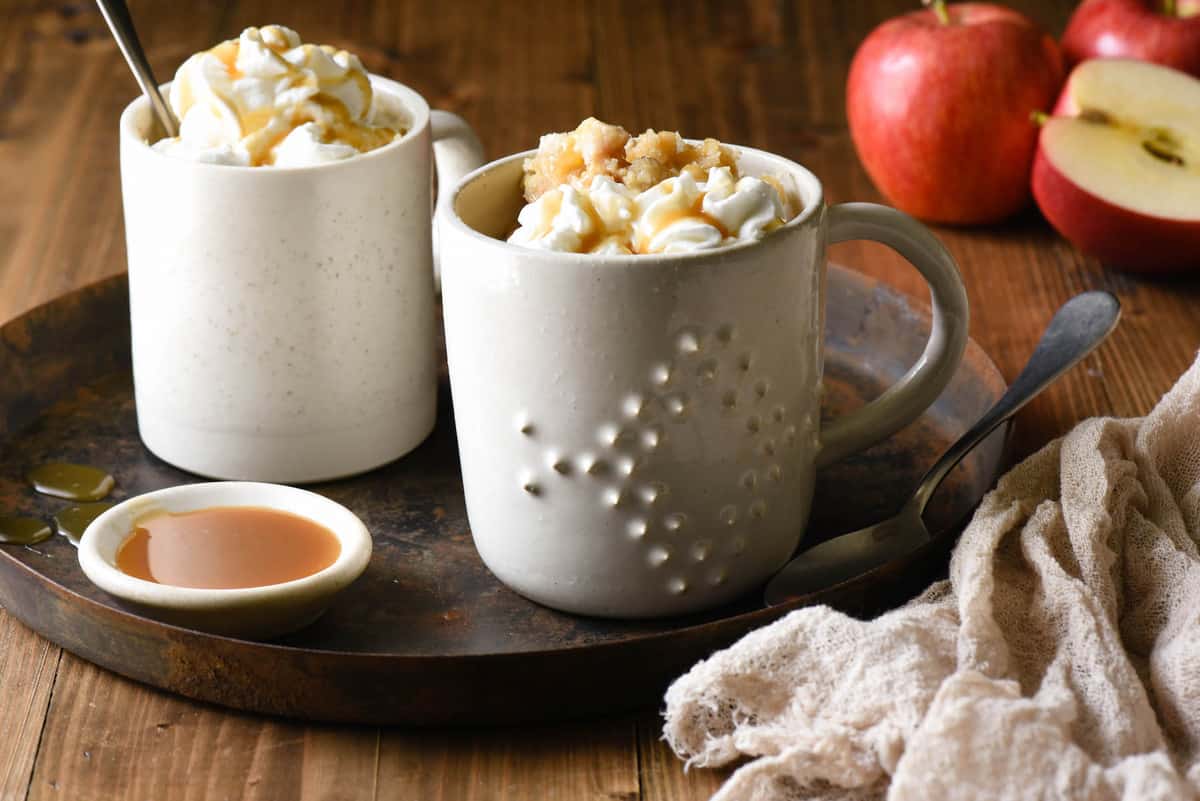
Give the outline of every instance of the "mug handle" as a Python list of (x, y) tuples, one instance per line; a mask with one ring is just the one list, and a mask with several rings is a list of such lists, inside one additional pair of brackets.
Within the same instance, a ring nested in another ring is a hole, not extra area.
[(435, 281), (440, 287), (440, 276), (438, 234), (438, 219), (449, 211), (451, 190), (466, 174), (485, 164), (484, 150), (478, 137), (466, 121), (456, 114), (439, 110), (431, 110), (430, 115), (433, 154), (438, 186), (437, 198), (433, 214), (433, 260)]
[(915, 266), (930, 287), (932, 304), (932, 329), (923, 352), (907, 373), (875, 400), (823, 427), (817, 467), (825, 466), (880, 441), (910, 423), (935, 401), (955, 373), (966, 346), (969, 317), (967, 296), (956, 263), (944, 246), (930, 231), (910, 216), (893, 208), (873, 203), (843, 203), (827, 209), (827, 243), (832, 244), (858, 238), (878, 242), (893, 249)]

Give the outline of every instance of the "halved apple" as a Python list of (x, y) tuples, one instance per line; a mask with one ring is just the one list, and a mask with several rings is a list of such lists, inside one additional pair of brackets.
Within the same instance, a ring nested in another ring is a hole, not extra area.
[(1051, 118), (1042, 127), (1032, 173), (1032, 192), (1044, 215), (1061, 234), (1085, 252), (1110, 265), (1131, 270), (1165, 272), (1200, 267), (1200, 80), (1167, 67), (1126, 59), (1099, 59), (1082, 62), (1070, 75)]

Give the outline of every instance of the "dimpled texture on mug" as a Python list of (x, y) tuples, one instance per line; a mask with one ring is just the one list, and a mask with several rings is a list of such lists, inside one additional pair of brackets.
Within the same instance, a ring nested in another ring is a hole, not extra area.
[[(691, 325), (675, 334), (671, 357), (648, 365), (644, 385), (630, 388), (611, 417), (596, 426), (595, 451), (567, 453), (541, 442), (542, 463), (525, 465), (514, 488), (541, 502), (554, 503), (556, 482), (589, 481), (598, 504), (612, 512), (614, 535), (631, 538), (641, 544), (644, 566), (662, 577), (658, 584), (664, 594), (676, 596), (723, 585), (738, 568), (738, 558), (772, 511), (773, 496), (784, 490), (786, 452), (797, 447), (798, 433), (785, 404), (773, 402), (771, 378), (756, 371), (754, 349), (739, 342), (737, 328), (727, 323), (710, 332)], [(724, 424), (741, 430), (745, 444), (737, 459), (745, 466), (721, 498), (712, 499), (706, 510), (679, 507), (670, 484), (660, 480), (655, 467), (676, 426), (686, 423), (693, 414), (716, 409)], [(516, 429), (523, 438), (544, 439), (538, 425), (526, 412), (517, 416)], [(694, 519), (701, 512), (713, 520)]]

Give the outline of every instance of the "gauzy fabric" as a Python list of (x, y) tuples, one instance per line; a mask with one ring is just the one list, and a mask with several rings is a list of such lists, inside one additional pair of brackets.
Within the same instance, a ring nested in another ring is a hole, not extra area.
[(1090, 419), (1015, 467), (982, 502), (951, 556), (950, 577), (899, 609), (869, 621), (859, 621), (827, 607), (801, 608), (700, 663), (671, 686), (666, 697), (664, 738), (688, 765), (711, 767), (742, 761), (713, 801), (770, 801), (786, 799), (878, 799), (934, 801), (941, 799), (1200, 799), (1200, 366), (1198, 360), (1145, 419)]

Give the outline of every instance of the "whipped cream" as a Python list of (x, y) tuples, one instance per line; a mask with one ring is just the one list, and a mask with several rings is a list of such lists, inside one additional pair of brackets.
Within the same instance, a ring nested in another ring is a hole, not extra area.
[(168, 101), (180, 121), (180, 137), (160, 140), (152, 146), (164, 154), (196, 161), (243, 166), (304, 166), (344, 159), (389, 143), (404, 133), (402, 121), (378, 107), (366, 70), (358, 57), (344, 50), (302, 43), (296, 32), (280, 25), (246, 28), (239, 37), (189, 57), (177, 70)]
[(702, 182), (687, 172), (663, 180), (640, 193), (604, 175), (595, 176), (585, 188), (565, 183), (526, 205), (518, 215), (518, 227), (507, 241), (532, 248), (565, 252), (608, 254), (684, 253), (717, 248), (740, 242), (758, 240), (790, 218), (778, 189), (762, 179), (748, 176), (736, 180), (729, 167), (713, 167)]

